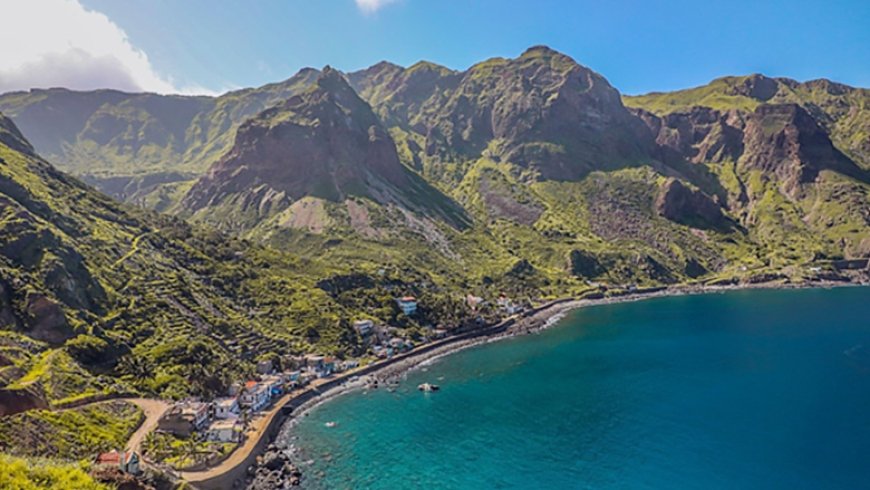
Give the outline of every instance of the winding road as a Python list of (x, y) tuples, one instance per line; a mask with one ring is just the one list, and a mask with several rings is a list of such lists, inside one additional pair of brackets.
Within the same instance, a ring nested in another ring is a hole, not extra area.
[(141, 445), (145, 438), (153, 429), (157, 427), (160, 417), (169, 409), (170, 403), (162, 400), (141, 398), (125, 398), (121, 400), (137, 405), (144, 412), (145, 418), (137, 430), (131, 435), (126, 448), (129, 451), (133, 451), (141, 453)]

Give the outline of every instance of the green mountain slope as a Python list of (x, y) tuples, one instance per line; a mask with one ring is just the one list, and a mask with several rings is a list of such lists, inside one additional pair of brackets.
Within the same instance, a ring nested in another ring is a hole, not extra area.
[(870, 140), (866, 129), (870, 116), (866, 111), (867, 92), (822, 80), (803, 83), (754, 75), (719, 79), (706, 86), (668, 94), (654, 94), (624, 98), (648, 124), (656, 136), (661, 158), (666, 161), (681, 160), (709, 169), (721, 184), (718, 196), (730, 214), (746, 228), (754, 240), (765, 248), (769, 260), (781, 267), (802, 257), (827, 256), (865, 257), (870, 253), (870, 204), (868, 190), (870, 175), (866, 165)]
[[(77, 92), (59, 88), (11, 93), (0, 96), (0, 109), (24, 131), (39, 153), (63, 170), (80, 176), (106, 193), (128, 201), (141, 202), (159, 185), (173, 185), (199, 174), (231, 146), (236, 127), (247, 118), (303, 90), (317, 77), (317, 70), (305, 69), (286, 81), (257, 88), (236, 91), (217, 97), (132, 94), (109, 90)], [(161, 208), (172, 203), (159, 203)]]

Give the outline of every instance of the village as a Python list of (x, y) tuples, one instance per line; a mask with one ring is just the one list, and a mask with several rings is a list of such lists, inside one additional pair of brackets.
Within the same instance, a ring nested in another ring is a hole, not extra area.
[[(140, 473), (143, 461), (170, 471), (198, 471), (218, 465), (250, 437), (259, 437), (252, 429), (254, 420), (277, 408), (274, 404), (284, 395), (314, 385), (360, 367), (362, 363), (385, 360), (410, 351), (418, 345), (445, 338), (451, 333), (447, 329), (428, 327), (426, 336), (416, 342), (409, 338), (404, 329), (378, 324), (370, 319), (359, 319), (352, 322), (353, 328), (365, 347), (367, 356), (360, 359), (343, 359), (323, 354), (288, 355), (273, 359), (264, 359), (257, 362), (255, 372), (247, 379), (232, 383), (225, 395), (211, 400), (191, 398), (173, 402), (160, 416), (154, 429), (145, 438), (140, 447), (129, 448), (125, 451), (112, 451), (100, 454), (94, 460), (95, 467), (136, 475)], [(514, 314), (522, 310), (502, 293), (492, 305), (501, 316)], [(402, 314), (411, 317), (417, 312), (418, 301), (414, 296), (402, 296), (395, 301)], [(483, 298), (468, 294), (465, 299), (466, 304), (473, 312), (488, 304)]]

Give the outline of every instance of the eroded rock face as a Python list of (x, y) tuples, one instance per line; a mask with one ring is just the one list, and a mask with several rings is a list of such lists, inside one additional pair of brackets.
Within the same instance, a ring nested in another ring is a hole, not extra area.
[(61, 306), (43, 294), (32, 292), (26, 296), (24, 309), (26, 317), (25, 324), (26, 333), (29, 337), (55, 345), (59, 345), (76, 335), (69, 323)]
[(834, 170), (864, 180), (868, 177), (852, 162), (835, 147), (828, 136), (806, 110), (795, 104), (779, 104), (775, 105), (761, 105), (747, 117), (744, 133), (744, 152), (739, 163), (745, 168), (758, 169), (776, 176), (785, 192), (795, 196), (800, 190), (800, 186), (814, 181), (820, 171), (825, 169)]
[(661, 160), (671, 163), (683, 159), (693, 163), (722, 162), (739, 158), (743, 151), (743, 128), (745, 124), (741, 115), (736, 111), (722, 112), (704, 107), (694, 107), (686, 112), (676, 112), (660, 117), (640, 109), (633, 109), (633, 112), (645, 122), (655, 136), (659, 156)]
[[(832, 170), (866, 182), (870, 177), (846, 156), (836, 149), (826, 132), (806, 110), (797, 104), (760, 104), (752, 113), (733, 110), (723, 112), (705, 107), (696, 106), (684, 111), (670, 113), (661, 117), (640, 109), (632, 110), (643, 121), (654, 135), (658, 148), (657, 153), (661, 160), (673, 164), (681, 159), (691, 163), (713, 163), (738, 162), (742, 170), (759, 170), (779, 183), (783, 192), (793, 197), (800, 193), (802, 185), (813, 182), (822, 169)], [(752, 85), (743, 88), (749, 92), (771, 90)], [(757, 81), (761, 86), (767, 82)]]
[(35, 389), (0, 389), (0, 416), (12, 415), (34, 409), (48, 409), (49, 406), (44, 397)]
[[(257, 193), (264, 197), (269, 191), (275, 194), (274, 200), (286, 199), (295, 200), (307, 195), (338, 201), (349, 195), (368, 194), (367, 181), (376, 177), (397, 188), (408, 184), (408, 177), (398, 159), (393, 142), (369, 108), (353, 91), (338, 72), (327, 68), (317, 82), (317, 88), (302, 95), (290, 98), (284, 104), (266, 111), (242, 125), (238, 130), (235, 146), (191, 190), (184, 200), (184, 205), (193, 210), (214, 203), (226, 194), (244, 192), (263, 186)], [(261, 206), (262, 197), (245, 204)]]
[(663, 183), (655, 202), (656, 212), (669, 220), (697, 228), (704, 228), (725, 229), (729, 227), (729, 221), (725, 216), (717, 203), (711, 198), (699, 190), (691, 189), (678, 180), (672, 178)]

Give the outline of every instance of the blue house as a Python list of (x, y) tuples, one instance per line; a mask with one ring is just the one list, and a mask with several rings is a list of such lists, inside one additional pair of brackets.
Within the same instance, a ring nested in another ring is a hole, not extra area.
[(403, 313), (407, 316), (413, 315), (417, 309), (417, 301), (415, 297), (411, 296), (405, 296), (397, 300), (399, 306)]

